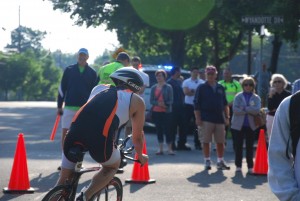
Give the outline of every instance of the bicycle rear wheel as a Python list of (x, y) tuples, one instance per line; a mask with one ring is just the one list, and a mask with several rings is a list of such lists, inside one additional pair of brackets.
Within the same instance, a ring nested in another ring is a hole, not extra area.
[(70, 196), (71, 192), (71, 189), (69, 185), (60, 185), (55, 187), (46, 194), (42, 201), (67, 201), (71, 200)]
[(93, 196), (91, 200), (94, 201), (122, 201), (123, 191), (122, 183), (120, 179), (116, 177), (114, 177), (105, 188), (98, 192)]

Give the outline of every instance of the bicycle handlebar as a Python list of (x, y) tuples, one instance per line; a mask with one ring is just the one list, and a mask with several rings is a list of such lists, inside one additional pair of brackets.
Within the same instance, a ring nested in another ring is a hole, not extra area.
[(121, 142), (118, 146), (118, 150), (119, 149), (121, 154), (121, 158), (125, 158), (135, 162), (141, 163), (140, 162), (138, 159), (133, 158), (127, 155), (133, 154), (132, 153), (134, 149), (134, 146), (132, 146), (125, 150), (126, 144), (132, 136), (133, 135), (128, 135), (125, 140), (122, 140), (122, 144)]

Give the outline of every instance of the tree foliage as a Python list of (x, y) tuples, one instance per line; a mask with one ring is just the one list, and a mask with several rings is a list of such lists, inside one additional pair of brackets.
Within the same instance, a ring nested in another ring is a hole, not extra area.
[(20, 53), (15, 53), (8, 55), (0, 54), (0, 67), (1, 71), (0, 78), (0, 91), (4, 92), (4, 100), (14, 99), (21, 100), (56, 100), (57, 90), (58, 86), (62, 72), (61, 70), (53, 65), (53, 60), (50, 54), (47, 58), (38, 59), (32, 51), (28, 50), (26, 52), (19, 54)]
[[(299, 1), (295, 0), (289, 0), (285, 1), (279, 0), (274, 1), (262, 0), (237, 0), (215, 1), (215, 7), (205, 19), (194, 27), (186, 30), (167, 31), (162, 29), (158, 29), (147, 24), (139, 18), (129, 1), (119, 0), (102, 1), (82, 0), (50, 0), (53, 4), (53, 8), (68, 12), (78, 25), (97, 26), (104, 23), (109, 30), (116, 30), (119, 40), (125, 48), (135, 52), (142, 57), (144, 62), (170, 63), (181, 66), (190, 66), (194, 64), (200, 65), (204, 65), (208, 63), (216, 65), (218, 67), (230, 61), (233, 56), (244, 48), (246, 44), (245, 31), (249, 32), (249, 27), (244, 26), (241, 22), (241, 17), (245, 15), (283, 15), (288, 23), (285, 23), (283, 31), (278, 28), (274, 28), (274, 33), (278, 32), (284, 38), (289, 41), (294, 42), (298, 40), (299, 10)], [(274, 56), (280, 47), (274, 44)], [(277, 60), (275, 56), (273, 60)]]
[(31, 49), (32, 50), (37, 54), (42, 48), (41, 42), (44, 38), (47, 33), (46, 32), (42, 32), (38, 30), (33, 30), (30, 28), (22, 26), (17, 27), (19, 28), (14, 29), (11, 33), (11, 43), (7, 44), (5, 48), (11, 51), (13, 51), (17, 50), (17, 52), (21, 53), (26, 51), (27, 50)]

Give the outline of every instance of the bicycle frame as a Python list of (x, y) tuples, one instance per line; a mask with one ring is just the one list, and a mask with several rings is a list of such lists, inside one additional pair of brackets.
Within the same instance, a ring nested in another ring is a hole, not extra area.
[[(75, 157), (77, 162), (75, 166), (75, 170), (73, 176), (73, 178), (69, 181), (67, 180), (65, 184), (60, 186), (56, 187), (47, 193), (43, 200), (43, 201), (48, 199), (45, 199), (53, 195), (65, 197), (65, 196), (68, 198), (63, 198), (69, 200), (74, 200), (76, 195), (78, 184), (82, 174), (89, 172), (99, 171), (101, 168), (101, 166), (97, 167), (83, 168), (82, 167), (83, 158), (86, 152), (81, 149), (78, 148), (80, 147), (77, 147), (68, 152), (72, 154), (72, 157)], [(125, 149), (127, 141), (131, 138), (130, 134), (127, 138), (117, 145), (117, 149), (120, 150), (121, 156), (121, 161), (125, 158), (134, 161), (139, 162), (139, 161), (127, 155), (132, 154), (133, 148), (133, 146), (126, 150)], [(116, 177), (114, 177), (110, 183), (108, 184), (102, 189), (93, 196), (98, 195), (100, 195), (101, 191), (105, 190), (105, 197), (107, 198), (108, 194), (108, 190), (107, 192), (108, 187), (111, 183), (111, 182), (115, 182), (120, 183), (120, 187), (122, 192), (122, 184), (120, 180)], [(58, 192), (54, 190), (55, 188), (59, 188), (61, 190), (65, 190), (65, 192), (64, 193), (54, 194)]]

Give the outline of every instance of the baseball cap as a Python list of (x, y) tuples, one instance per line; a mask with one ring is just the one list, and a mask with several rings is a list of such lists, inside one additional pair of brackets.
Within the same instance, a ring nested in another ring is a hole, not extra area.
[(78, 54), (82, 53), (88, 55), (89, 55), (88, 50), (85, 48), (81, 48), (80, 50), (79, 48)]
[(216, 67), (212, 66), (207, 66), (205, 70), (205, 73), (217, 73), (217, 71)]

